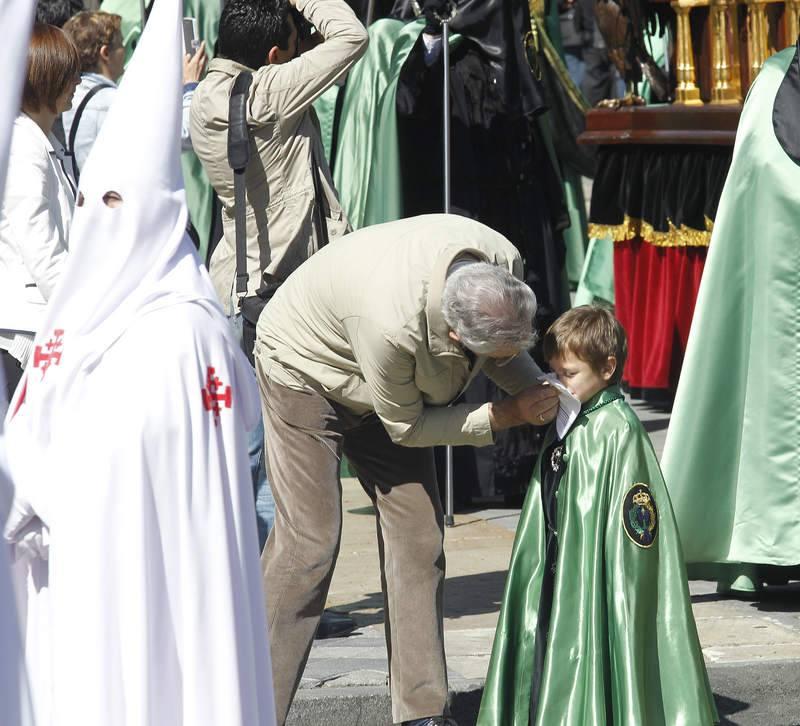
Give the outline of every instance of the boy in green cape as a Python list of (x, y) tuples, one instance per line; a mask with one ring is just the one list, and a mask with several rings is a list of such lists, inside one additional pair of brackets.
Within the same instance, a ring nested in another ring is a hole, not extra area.
[(563, 385), (581, 402), (581, 411), (562, 441), (551, 425), (531, 482), (517, 532), (478, 722), (479, 726), (556, 726), (560, 725), (703, 726), (718, 721), (691, 609), (686, 573), (671, 506), (659, 465), (647, 434), (618, 387), (628, 350), (624, 331), (609, 309), (587, 305), (566, 312), (550, 327), (543, 341), (545, 357)]

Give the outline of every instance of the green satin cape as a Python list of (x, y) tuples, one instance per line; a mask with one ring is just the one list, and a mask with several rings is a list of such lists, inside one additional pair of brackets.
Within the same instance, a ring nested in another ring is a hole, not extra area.
[[(610, 386), (585, 405), (584, 410), (603, 403), (596, 411), (580, 415), (564, 442), (566, 468), (557, 494), (559, 547), (549, 634), (536, 721), (539, 726), (600, 726), (604, 724), (635, 726), (701, 726), (715, 722), (717, 717), (691, 609), (686, 576), (670, 502), (651, 443), (633, 411), (619, 397), (619, 388)], [(540, 488), (541, 458), (533, 477), (517, 531), (478, 723), (482, 726), (527, 726), (540, 591), (543, 571), (545, 532)], [(658, 530), (650, 547), (634, 544), (623, 525), (624, 503), (630, 488), (639, 482), (647, 485), (658, 510)], [(554, 431), (551, 426), (545, 448), (553, 441)]]
[(740, 119), (731, 167), (721, 196), (663, 456), (663, 464), (687, 563), (749, 563), (790, 566), (800, 563), (800, 432), (798, 428), (800, 399), (800, 256), (798, 252), (798, 215), (800, 211), (800, 167), (787, 156), (775, 136), (772, 119), (774, 100), (796, 49), (790, 48), (768, 59), (751, 88)]
[[(343, 209), (354, 229), (398, 219), (403, 216), (399, 155), (395, 105), (397, 85), (402, 67), (424, 26), (424, 21), (405, 22), (393, 19), (381, 19), (369, 26), (369, 49), (349, 73), (342, 106), (337, 153), (333, 176)], [(329, 134), (324, 132), (332, 127), (335, 93), (330, 93), (315, 103), (327, 151), (330, 144)], [(451, 48), (461, 41), (456, 34), (450, 36)]]

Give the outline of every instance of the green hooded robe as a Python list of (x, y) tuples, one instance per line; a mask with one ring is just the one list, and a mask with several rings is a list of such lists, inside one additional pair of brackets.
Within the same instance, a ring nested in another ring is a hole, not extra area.
[[(552, 425), (532, 478), (518, 527), (478, 722), (479, 726), (603, 726), (704, 726), (718, 720), (694, 623), (682, 555), (669, 498), (650, 440), (632, 409), (624, 401), (618, 387), (612, 385), (587, 402), (563, 442), (558, 442)], [(536, 717), (530, 719), (532, 696)], [(553, 605), (546, 606), (548, 587)], [(551, 512), (550, 529), (546, 522), (546, 511)]]
[(768, 59), (751, 87), (739, 122), (731, 167), (721, 196), (667, 438), (663, 461), (687, 562), (695, 569), (731, 582), (737, 574), (753, 570), (738, 563), (787, 566), (800, 564), (800, 341), (800, 158), (800, 61), (796, 48), (787, 49)]

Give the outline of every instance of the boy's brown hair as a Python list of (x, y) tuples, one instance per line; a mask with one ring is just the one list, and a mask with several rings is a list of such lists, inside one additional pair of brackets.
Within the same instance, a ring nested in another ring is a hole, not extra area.
[(114, 44), (115, 36), (121, 41), (121, 15), (100, 11), (81, 11), (68, 20), (63, 29), (72, 39), (77, 47), (80, 58), (82, 72), (92, 72), (97, 70), (102, 46), (106, 44), (110, 49)]
[(79, 74), (80, 63), (78, 53), (71, 39), (60, 29), (49, 25), (35, 24), (28, 49), (27, 68), (21, 107), (23, 111), (39, 112), (43, 106), (56, 113), (56, 101)]
[(547, 330), (542, 342), (544, 358), (548, 361), (569, 352), (590, 365), (594, 371), (599, 373), (605, 365), (609, 356), (616, 357), (616, 368), (609, 381), (609, 385), (618, 383), (621, 379), (627, 355), (627, 340), (625, 331), (610, 309), (596, 305), (586, 305), (573, 308), (562, 315)]

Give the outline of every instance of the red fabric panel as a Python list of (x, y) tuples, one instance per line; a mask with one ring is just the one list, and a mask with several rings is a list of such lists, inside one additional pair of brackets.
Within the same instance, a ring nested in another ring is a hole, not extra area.
[(637, 238), (614, 244), (614, 260), (616, 315), (627, 331), (629, 353), (623, 378), (632, 388), (673, 389), (679, 376), (707, 251), (707, 247), (657, 247)]

